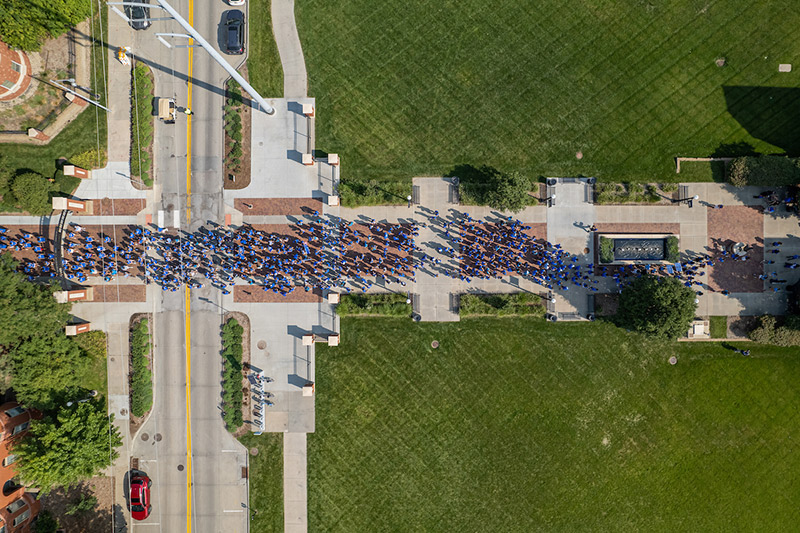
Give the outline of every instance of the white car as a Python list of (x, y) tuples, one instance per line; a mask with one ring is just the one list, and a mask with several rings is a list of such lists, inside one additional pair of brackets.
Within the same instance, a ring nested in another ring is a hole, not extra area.
[(228, 4), (231, 6), (240, 6), (245, 4), (245, 0), (228, 0)]

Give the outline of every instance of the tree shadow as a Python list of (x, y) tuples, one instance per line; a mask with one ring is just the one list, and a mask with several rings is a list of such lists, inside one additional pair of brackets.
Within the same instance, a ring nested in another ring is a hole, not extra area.
[(800, 130), (795, 126), (800, 114), (800, 88), (742, 86), (722, 86), (728, 111), (745, 129), (750, 135), (780, 148), (791, 157), (800, 156)]
[(760, 155), (750, 143), (742, 141), (738, 142), (720, 144), (711, 154), (710, 157), (716, 158), (729, 157), (756, 156)]
[(496, 188), (497, 182), (501, 175), (500, 171), (493, 167), (484, 165), (479, 168), (469, 164), (462, 164), (455, 167), (445, 174), (445, 177), (458, 177), (460, 192), (462, 196), (462, 203), (471, 203), (479, 205), (484, 205), (488, 203), (488, 193)]

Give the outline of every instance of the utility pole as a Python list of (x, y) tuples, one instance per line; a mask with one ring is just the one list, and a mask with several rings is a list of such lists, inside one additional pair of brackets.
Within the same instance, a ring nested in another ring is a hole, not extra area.
[[(198, 32), (171, 6), (164, 0), (156, 0), (158, 4), (147, 4), (136, 2), (109, 2), (106, 4), (112, 6), (112, 10), (122, 17), (126, 22), (130, 22), (129, 18), (115, 6), (120, 5), (125, 6), (149, 8), (155, 7), (163, 10), (167, 13), (183, 27), (187, 31), (189, 35), (185, 36), (177, 34), (168, 34), (174, 36), (180, 36), (192, 38), (198, 42), (209, 54), (217, 63), (221, 65), (242, 88), (259, 104), (263, 111), (270, 115), (274, 114), (275, 110), (212, 46), (202, 35)], [(168, 44), (162, 39), (160, 39), (163, 43)]]

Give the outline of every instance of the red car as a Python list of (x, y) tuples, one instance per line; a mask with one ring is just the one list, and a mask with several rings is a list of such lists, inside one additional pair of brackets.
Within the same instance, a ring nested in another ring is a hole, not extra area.
[(138, 474), (132, 477), (130, 481), (130, 507), (132, 518), (136, 520), (145, 520), (149, 515), (151, 510), (150, 497), (150, 487), (152, 483), (150, 479), (146, 475)]

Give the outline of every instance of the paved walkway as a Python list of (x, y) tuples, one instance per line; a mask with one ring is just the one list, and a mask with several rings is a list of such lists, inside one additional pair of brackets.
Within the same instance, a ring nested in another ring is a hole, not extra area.
[(284, 433), (283, 459), (284, 513), (284, 533), (305, 533), (308, 527), (307, 520), (307, 433)]
[(294, 15), (294, 0), (272, 0), (271, 7), (271, 12), (274, 36), (280, 56), (284, 75), (284, 98), (303, 98), (307, 96), (307, 74), (301, 45)]

